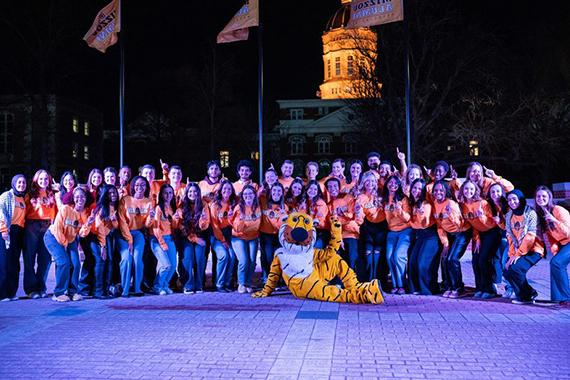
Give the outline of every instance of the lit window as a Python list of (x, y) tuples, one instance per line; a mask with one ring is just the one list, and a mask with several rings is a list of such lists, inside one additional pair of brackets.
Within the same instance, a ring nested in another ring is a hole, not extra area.
[(449, 145), (447, 147), (447, 151), (452, 151), (453, 150), (453, 146)]
[(327, 61), (327, 79), (330, 79), (331, 77), (331, 62), (329, 58)]
[(73, 158), (77, 158), (79, 154), (79, 144), (77, 143), (73, 143), (72, 154)]
[(85, 136), (89, 136), (90, 134), (90, 127), (89, 122), (84, 122), (84, 134)]
[(347, 74), (350, 76), (354, 75), (354, 60), (352, 56), (348, 56), (347, 61)]
[(75, 133), (79, 133), (79, 124), (78, 119), (74, 118), (72, 121), (72, 126), (74, 134)]
[(291, 109), (290, 112), (290, 116), (291, 120), (302, 120), (304, 115), (303, 109)]
[(290, 148), (291, 155), (297, 155), (302, 154), (304, 153), (304, 149), (305, 143), (306, 141), (304, 136), (293, 136), (289, 138), (289, 139), (291, 150)]
[(317, 152), (320, 154), (327, 154), (331, 153), (332, 137), (333, 136), (326, 135), (316, 136)]
[(83, 154), (84, 160), (89, 160), (89, 148), (88, 146), (84, 146)]
[(229, 165), (230, 155), (229, 151), (220, 151), (220, 163), (222, 168), (229, 168)]
[(341, 74), (341, 66), (340, 57), (336, 57), (335, 60), (335, 74), (336, 76), (340, 76)]
[(253, 160), (259, 160), (260, 156), (260, 153), (257, 151), (253, 151), (255, 152), (251, 152), (250, 157)]
[(12, 153), (13, 149), (13, 132), (15, 124), (15, 118), (14, 114), (6, 112), (2, 112), (0, 115), (0, 152), (5, 154)]
[(479, 156), (479, 152), (478, 141), (474, 140), (470, 140), (472, 141), (469, 141), (469, 155), (472, 156)]

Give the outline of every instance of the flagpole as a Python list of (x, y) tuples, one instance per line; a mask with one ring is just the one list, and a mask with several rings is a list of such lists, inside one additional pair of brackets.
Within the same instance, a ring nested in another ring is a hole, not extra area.
[(261, 184), (263, 181), (263, 115), (263, 47), (263, 27), (261, 15), (261, 0), (259, 0), (258, 5), (259, 18), (258, 35), (258, 118), (259, 160), (259, 183)]
[(408, 166), (411, 165), (412, 158), (411, 149), (411, 104), (410, 71), (410, 55), (409, 50), (410, 50), (408, 22), (406, 17), (404, 17), (404, 27), (405, 49), (405, 100), (406, 122), (406, 132), (407, 162)]
[[(120, 166), (122, 167), (124, 164), (124, 105), (124, 75), (125, 77), (124, 68), (125, 63), (124, 52), (124, 35), (121, 35), (119, 39), (120, 49), (120, 59), (119, 82), (119, 94), (120, 132), (120, 142), (119, 140), (120, 148)], [(122, 0), (119, 0), (119, 22), (121, 26), (121, 31), (123, 30), (122, 17)]]

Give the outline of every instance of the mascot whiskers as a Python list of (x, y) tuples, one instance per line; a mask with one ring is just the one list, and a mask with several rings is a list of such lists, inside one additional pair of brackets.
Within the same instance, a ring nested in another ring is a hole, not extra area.
[[(342, 241), (342, 226), (336, 218), (331, 217), (331, 239), (328, 246), (324, 249), (313, 248), (317, 237), (311, 216), (304, 213), (292, 213), (281, 227), (278, 236), (282, 247), (277, 250), (273, 259), (267, 281), (262, 290), (252, 295), (254, 297), (268, 297), (275, 289), (282, 275), (287, 286), (294, 296), (301, 298), (306, 298), (323, 301), (351, 303), (371, 303), (378, 304), (383, 303), (384, 299), (377, 280), (364, 283), (358, 281), (355, 273), (337, 253)], [(343, 282), (343, 288), (328, 283), (337, 276)]]

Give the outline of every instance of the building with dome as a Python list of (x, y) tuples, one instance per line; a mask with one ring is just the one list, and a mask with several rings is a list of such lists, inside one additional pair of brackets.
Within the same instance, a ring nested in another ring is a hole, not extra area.
[(329, 173), (332, 161), (336, 158), (360, 158), (364, 153), (359, 148), (359, 137), (358, 130), (351, 126), (352, 112), (346, 100), (363, 97), (362, 85), (364, 76), (374, 72), (377, 55), (377, 34), (369, 28), (346, 29), (350, 16), (350, 0), (342, 0), (339, 8), (330, 18), (325, 26), (322, 38), (323, 46), (323, 81), (316, 92), (317, 99), (278, 100), (279, 110), (279, 122), (275, 127), (273, 133), (267, 135), (268, 159), (277, 166), (279, 159), (289, 158), (295, 162), (295, 175), (301, 175), (307, 162), (316, 161), (321, 165), (320, 174), (325, 175)]

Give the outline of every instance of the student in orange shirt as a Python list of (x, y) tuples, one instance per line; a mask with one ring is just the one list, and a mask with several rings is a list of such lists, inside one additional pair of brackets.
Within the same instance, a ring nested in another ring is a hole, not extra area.
[(134, 264), (134, 278), (133, 287), (135, 296), (143, 296), (141, 289), (141, 285), (143, 278), (144, 269), (143, 256), (146, 238), (145, 237), (146, 229), (153, 227), (155, 220), (155, 212), (152, 201), (149, 197), (149, 185), (147, 180), (141, 176), (135, 176), (131, 181), (130, 186), (132, 190), (132, 195), (127, 195), (120, 200), (118, 213), (119, 217), (119, 227), (121, 231), (121, 239), (119, 239), (119, 248), (121, 256), (120, 271), (121, 271), (122, 297), (129, 297), (131, 277), (131, 271)]
[(103, 174), (100, 169), (95, 168), (90, 171), (90, 172), (88, 176), (87, 184), (87, 188), (91, 195), (91, 199), (96, 200), (97, 200), (98, 192), (99, 187), (100, 187), (103, 182)]
[[(465, 177), (478, 185), (482, 194), (487, 194), (490, 186), (494, 183), (501, 183), (507, 192), (515, 189), (511, 182), (497, 175), (493, 170), (486, 168), (478, 162), (471, 162), (467, 168)], [(454, 191), (457, 192), (460, 186), (458, 180), (455, 178), (451, 181), (451, 186)], [(455, 177), (455, 175), (451, 176)]]
[(17, 174), (12, 178), (10, 190), (0, 195), (0, 231), (2, 238), (0, 242), (0, 300), (17, 300), (16, 294), (18, 288), (20, 268), (20, 259), (24, 238), (24, 228), (26, 207), (24, 199), (27, 185), (24, 174)]
[(132, 176), (132, 172), (130, 167), (125, 165), (119, 169), (118, 177), (119, 183), (117, 189), (119, 193), (119, 197), (122, 198), (127, 195), (130, 195), (130, 183)]
[(261, 202), (270, 196), (270, 190), (273, 185), (278, 181), (278, 177), (276, 171), (271, 167), (265, 171), (264, 176), (264, 180), (258, 190), (257, 193), (258, 200)]
[(473, 232), (473, 236), (472, 263), (475, 276), (476, 290), (474, 298), (490, 299), (498, 296), (493, 285), (494, 275), (493, 259), (500, 245), (501, 235), (501, 231), (493, 217), (492, 209), (487, 201), (481, 198), (479, 186), (470, 180), (466, 180), (462, 185), (459, 192), (458, 200), (460, 204), (464, 220), (472, 226)]
[(382, 197), (384, 210), (388, 226), (388, 232), (386, 238), (386, 257), (392, 277), (392, 294), (405, 294), (405, 283), (406, 269), (408, 258), (408, 252), (411, 242), (413, 230), (410, 226), (411, 212), (409, 202), (403, 192), (400, 181), (397, 176), (390, 176), (386, 181)]
[(150, 197), (156, 205), (158, 202), (158, 194), (162, 185), (168, 182), (166, 178), (168, 178), (168, 173), (169, 169), (167, 164), (163, 163), (161, 159), (161, 163), (162, 173), (163, 179), (156, 179), (156, 170), (154, 166), (149, 164), (143, 165), (140, 169), (140, 175), (146, 178), (150, 185)]
[(235, 254), (231, 245), (232, 227), (231, 229), (230, 219), (233, 215), (233, 210), (237, 202), (237, 198), (231, 182), (223, 179), (221, 187), (214, 200), (209, 206), (212, 230), (211, 245), (217, 259), (217, 265), (212, 267), (212, 271), (216, 270), (216, 287), (218, 292), (226, 293), (231, 291), (230, 284), (235, 258)]
[(212, 160), (207, 163), (207, 174), (204, 179), (198, 182), (201, 192), (203, 199), (209, 203), (214, 199), (218, 190), (219, 190), (222, 178), (223, 178), (220, 165), (218, 161)]
[[(346, 188), (347, 186), (346, 178), (344, 173), (345, 169), (345, 160), (338, 158), (333, 161), (331, 169), (331, 173), (327, 176), (323, 178), (319, 181), (321, 184), (325, 184), (327, 180), (331, 178), (335, 178), (339, 180), (340, 184), (340, 190), (342, 194), (347, 192)], [(325, 197), (326, 199), (326, 194)]]
[(106, 167), (103, 171), (104, 183), (108, 185), (116, 186), (117, 182), (117, 172), (115, 168), (113, 167)]
[(363, 169), (362, 161), (356, 159), (351, 162), (349, 169), (349, 176), (347, 176), (346, 191), (356, 198), (359, 195), (360, 181)]
[(266, 282), (274, 256), (274, 252), (280, 247), (278, 236), (278, 232), (283, 222), (283, 219), (287, 217), (287, 207), (284, 200), (284, 191), (283, 187), (280, 183), (276, 183), (271, 189), (271, 196), (261, 204), (261, 208), (262, 214), (260, 228), (260, 241), (262, 276), (262, 283)]
[(248, 160), (240, 160), (237, 165), (237, 172), (239, 179), (235, 182), (233, 184), (235, 190), (237, 195), (239, 196), (245, 185), (249, 185), (253, 186), (257, 193), (259, 186), (251, 180), (251, 176), (253, 172), (253, 164)]
[(550, 261), (551, 301), (558, 302), (563, 306), (568, 306), (570, 303), (570, 287), (567, 269), (570, 259), (570, 213), (565, 208), (553, 204), (553, 195), (549, 188), (545, 186), (539, 186), (535, 193), (536, 212), (538, 216), (539, 230), (543, 234), (550, 244), (553, 256)]
[(24, 255), (24, 290), (29, 297), (33, 299), (43, 298), (47, 297), (46, 286), (46, 281), (51, 261), (51, 257), (44, 243), (43, 237), (56, 215), (57, 209), (54, 193), (50, 186), (53, 180), (47, 171), (43, 170), (38, 170), (33, 177), (29, 192), (26, 196), (26, 219), (24, 231), (24, 243), (23, 247)]
[(184, 294), (202, 293), (206, 266), (206, 261), (207, 255), (205, 251), (207, 246), (208, 232), (210, 225), (210, 214), (207, 202), (203, 200), (199, 187), (196, 183), (192, 183), (187, 186), (185, 198), (179, 211), (180, 227), (182, 237), (183, 257), (182, 261), (187, 277), (180, 280), (184, 283)]
[(306, 182), (307, 183), (310, 181), (317, 181), (317, 177), (319, 173), (319, 166), (317, 162), (311, 161), (306, 164), (305, 168)]
[(386, 216), (383, 209), (382, 200), (378, 193), (378, 182), (376, 177), (372, 172), (368, 172), (363, 175), (360, 194), (357, 199), (358, 204), (362, 207), (363, 219), (363, 223), (360, 230), (361, 234), (360, 239), (361, 244), (364, 248), (364, 252), (366, 261), (366, 270), (368, 281), (378, 278), (378, 269), (381, 253), (384, 249), (386, 242), (387, 225)]
[(439, 292), (438, 279), (438, 273), (440, 246), (434, 217), (433, 216), (433, 207), (429, 201), (427, 201), (426, 184), (423, 179), (417, 177), (410, 185), (410, 201), (411, 215), (410, 224), (414, 231), (415, 237), (412, 250), (409, 261), (409, 280), (410, 290), (413, 294), (430, 295), (435, 294)]
[(51, 187), (54, 189), (55, 193), (56, 204), (58, 208), (63, 207), (64, 203), (68, 204), (72, 198), (72, 194), (74, 189), (78, 183), (76, 176), (71, 171), (67, 171), (62, 174), (61, 179), (59, 183)]
[(402, 187), (405, 195), (409, 197), (410, 195), (411, 184), (417, 179), (422, 178), (422, 170), (419, 166), (415, 164), (411, 164), (404, 173), (402, 181)]
[(102, 261), (102, 266), (99, 271), (96, 266), (95, 277), (95, 289), (94, 293), (96, 298), (105, 298), (115, 296), (116, 282), (115, 277), (120, 279), (118, 267), (118, 240), (120, 234), (118, 216), (119, 196), (118, 191), (114, 185), (104, 184), (101, 189), (101, 193), (95, 209), (96, 216), (94, 229), (91, 230), (96, 232), (98, 244), (92, 245), (92, 250), (97, 253), (100, 246), (100, 254)]
[(297, 212), (302, 208), (306, 208), (305, 201), (305, 191), (304, 184), (303, 180), (299, 178), (295, 178), (291, 183), (289, 188), (286, 192), (284, 196), (284, 200), (290, 212)]
[(507, 238), (509, 242), (509, 259), (505, 266), (506, 271), (504, 274), (513, 287), (515, 294), (517, 298), (511, 301), (515, 304), (528, 304), (533, 303), (538, 294), (530, 285), (526, 277), (527, 273), (544, 255), (544, 247), (543, 243), (537, 234), (538, 218), (536, 211), (527, 205), (524, 195), (520, 190), (516, 189), (511, 191), (507, 194), (507, 200), (510, 209), (506, 216), (506, 228)]
[(256, 197), (254, 187), (247, 185), (243, 190), (238, 204), (234, 209), (230, 221), (232, 228), (232, 235), (231, 244), (238, 260), (238, 293), (253, 293), (252, 278), (255, 271), (258, 243), (259, 229), (261, 221), (261, 210)]
[[(43, 237), (44, 243), (56, 264), (56, 283), (52, 300), (59, 302), (78, 301), (82, 299), (81, 295), (77, 292), (78, 276), (79, 271), (75, 267), (79, 264), (79, 260), (77, 246), (77, 236), (87, 236), (95, 220), (95, 216), (92, 212), (84, 225), (81, 221), (81, 214), (85, 209), (85, 204), (87, 197), (87, 193), (82, 187), (77, 187), (73, 192), (73, 206), (65, 205), (58, 212), (53, 225), (51, 225)], [(74, 275), (70, 279), (70, 272)]]
[(374, 173), (379, 179), (379, 175), (378, 171), (381, 161), (381, 157), (380, 153), (374, 151), (367, 153), (367, 160), (368, 170)]
[(439, 180), (433, 185), (434, 215), (437, 225), (439, 238), (443, 246), (441, 257), (442, 274), (444, 279), (444, 290), (443, 297), (448, 298), (460, 298), (464, 292), (464, 285), (462, 279), (461, 265), (460, 260), (467, 248), (467, 246), (472, 237), (472, 230), (467, 222), (465, 224), (459, 205), (452, 198), (452, 194), (449, 184), (444, 180)]
[(316, 227), (317, 237), (314, 247), (317, 248), (324, 248), (330, 239), (329, 210), (327, 205), (323, 198), (320, 184), (314, 180), (308, 182), (306, 189), (306, 203), (305, 201), (306, 208), (300, 210), (311, 216)]
[(284, 160), (284, 161), (281, 167), (281, 174), (282, 174), (278, 179), (278, 180), (283, 186), (286, 193), (288, 191), (291, 184), (294, 179), (292, 176), (294, 169), (294, 163), (290, 160)]

